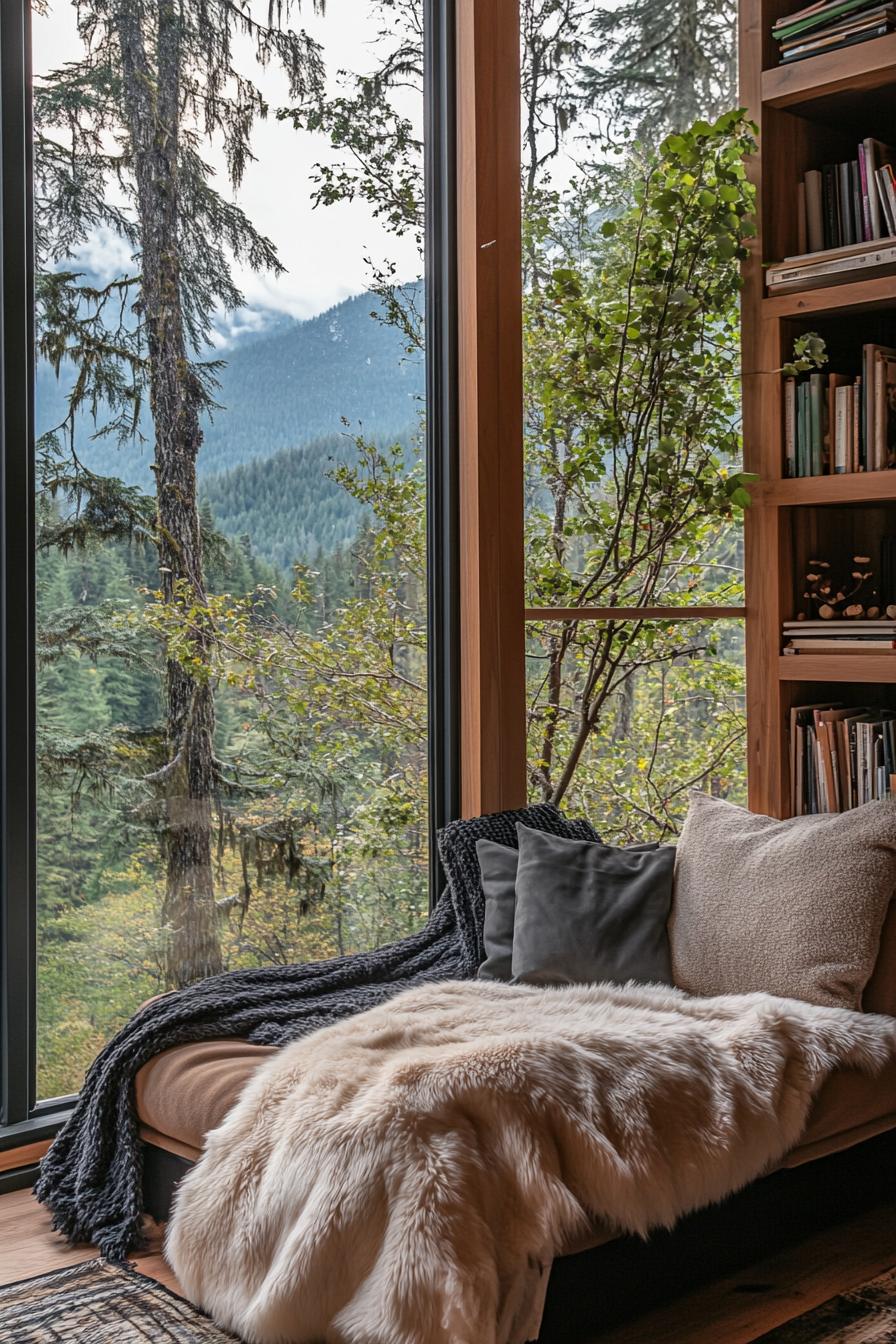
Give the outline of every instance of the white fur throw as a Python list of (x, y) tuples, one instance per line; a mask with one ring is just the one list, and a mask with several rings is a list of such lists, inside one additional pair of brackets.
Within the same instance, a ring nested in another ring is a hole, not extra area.
[(839, 1065), (875, 1070), (896, 1055), (896, 1020), (761, 995), (697, 999), (667, 988), (594, 986), (550, 989), (453, 982), (418, 989), (287, 1046), (260, 1069), (181, 1185), (166, 1250), (187, 1296), (251, 1344), (519, 1344), (536, 1335), (551, 1258), (596, 1222), (640, 1234), (726, 1195), (760, 1174), (797, 1143), (817, 1087)]

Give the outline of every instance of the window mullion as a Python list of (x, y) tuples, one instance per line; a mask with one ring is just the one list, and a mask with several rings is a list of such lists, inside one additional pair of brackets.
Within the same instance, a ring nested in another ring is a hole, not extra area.
[(34, 1096), (35, 924), (33, 866), (34, 777), (33, 772), (33, 461), (33, 367), (32, 236), (28, 5), (14, 1), (0, 7), (0, 188), (2, 192), (2, 321), (0, 449), (2, 453), (2, 551), (0, 581), (2, 708), (0, 712), (0, 807), (2, 814), (0, 899), (2, 903), (2, 1096), (4, 1125), (28, 1121)]

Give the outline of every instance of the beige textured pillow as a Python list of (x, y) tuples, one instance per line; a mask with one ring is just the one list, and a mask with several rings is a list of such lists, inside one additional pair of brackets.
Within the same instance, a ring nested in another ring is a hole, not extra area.
[(677, 849), (675, 891), (669, 930), (674, 984), (689, 992), (705, 996), (760, 991), (817, 1004), (857, 1009), (874, 967), (888, 905), (896, 887), (896, 801), (875, 802), (841, 814), (826, 814), (779, 821), (694, 792)]

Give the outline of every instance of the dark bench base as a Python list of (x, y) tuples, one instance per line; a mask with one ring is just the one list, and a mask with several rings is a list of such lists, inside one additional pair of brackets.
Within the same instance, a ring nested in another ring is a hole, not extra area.
[[(647, 1242), (628, 1236), (579, 1254), (558, 1259), (552, 1268), (539, 1344), (595, 1344), (602, 1332), (633, 1319), (715, 1279), (734, 1273), (814, 1234), (896, 1198), (896, 1130), (854, 1147), (799, 1167), (777, 1171), (716, 1206), (685, 1217), (672, 1232), (657, 1232)], [(167, 1219), (176, 1185), (192, 1164), (185, 1159), (144, 1142), (144, 1206), (159, 1222)]]

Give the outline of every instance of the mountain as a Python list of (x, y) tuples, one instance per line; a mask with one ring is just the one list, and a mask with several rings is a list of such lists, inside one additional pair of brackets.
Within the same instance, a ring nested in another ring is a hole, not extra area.
[[(424, 381), (423, 358), (418, 352), (408, 357), (401, 333), (372, 315), (382, 311), (378, 297), (367, 293), (350, 298), (306, 322), (279, 317), (269, 332), (248, 331), (218, 355), (225, 362), (218, 375), (220, 386), (215, 396), (221, 407), (206, 425), (198, 470), (204, 477), (341, 434), (343, 417), (371, 439), (406, 435), (416, 423), (422, 404)], [(148, 442), (121, 449), (110, 439), (91, 439), (92, 427), (84, 424), (78, 454), (92, 470), (150, 488), (151, 436), (148, 415), (143, 416), (142, 431)], [(39, 366), (36, 382), (36, 415), (38, 434), (58, 424), (64, 414), (66, 379), (57, 380), (48, 365)], [(308, 482), (293, 473), (290, 487), (308, 493)], [(321, 455), (317, 448), (304, 459), (309, 471)], [(281, 489), (272, 476), (269, 489)]]
[(202, 478), (202, 500), (210, 504), (217, 529), (233, 538), (249, 535), (253, 553), (287, 573), (296, 560), (312, 561), (320, 551), (329, 552), (349, 544), (355, 538), (365, 509), (327, 475), (339, 462), (354, 461), (355, 453), (351, 440), (343, 435), (323, 438), (277, 453), (267, 459), (245, 462), (226, 472)]

